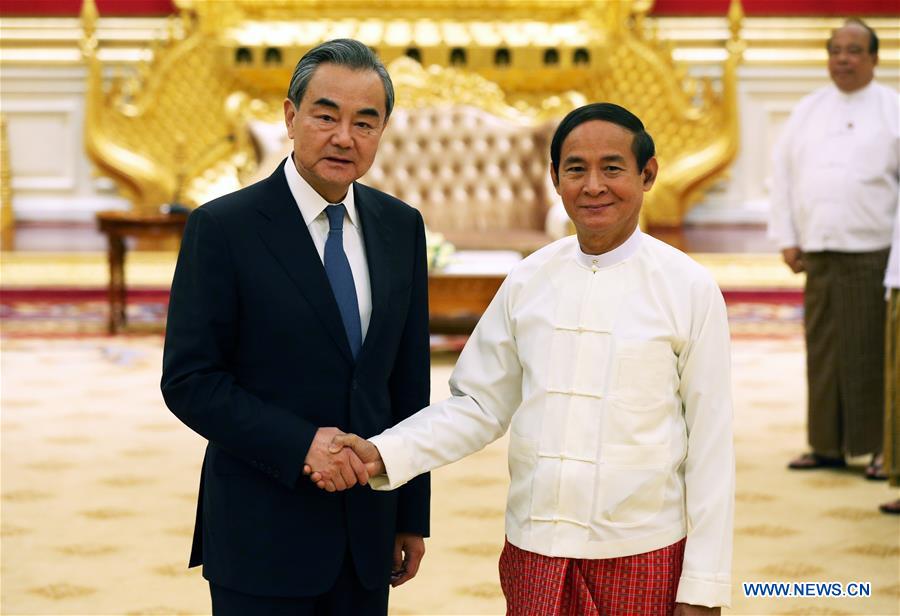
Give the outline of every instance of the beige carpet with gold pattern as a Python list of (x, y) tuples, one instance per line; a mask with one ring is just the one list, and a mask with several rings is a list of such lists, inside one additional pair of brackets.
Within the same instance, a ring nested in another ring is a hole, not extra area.
[[(186, 570), (203, 442), (165, 409), (158, 388), (162, 340), (157, 336), (44, 340), (33, 338), (2, 340), (2, 511), (2, 614), (208, 614), (207, 588), (197, 569)], [(738, 468), (733, 614), (897, 614), (900, 607), (900, 519), (877, 513), (877, 503), (898, 496), (883, 484), (863, 481), (860, 465), (843, 472), (788, 473), (784, 461), (804, 448), (803, 347), (799, 337), (776, 340), (738, 339), (733, 346)], [(433, 533), (419, 577), (391, 594), (391, 612), (397, 614), (500, 614), (505, 610), (495, 566), (503, 539), (503, 510), (507, 483), (504, 440), (472, 457), (434, 473)], [(753, 598), (742, 595), (741, 583), (760, 581), (870, 582), (870, 598)], [(434, 398), (445, 396), (453, 357), (437, 358), (433, 372)]]

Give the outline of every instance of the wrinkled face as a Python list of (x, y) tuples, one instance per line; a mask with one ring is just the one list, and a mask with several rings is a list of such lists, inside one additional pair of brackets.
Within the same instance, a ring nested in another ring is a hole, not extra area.
[(634, 136), (630, 131), (618, 125), (600, 120), (594, 120), (583, 123), (572, 130), (562, 143), (558, 174), (551, 168), (551, 177), (568, 215), (573, 222), (582, 248), (586, 253), (597, 254), (611, 250), (627, 240), (636, 227), (644, 193), (652, 187), (656, 175), (657, 163), (655, 157), (649, 160), (643, 171), (638, 170), (636, 158), (631, 148)]
[(878, 56), (869, 53), (870, 36), (868, 32), (860, 26), (851, 24), (835, 30), (828, 44), (828, 67), (831, 78), (837, 87), (844, 92), (851, 92), (866, 86), (874, 78), (874, 69), (878, 60)]
[(339, 202), (344, 198), (351, 183), (366, 173), (374, 161), (378, 145), (386, 123), (385, 112), (385, 89), (376, 71), (354, 69), (334, 64), (322, 64), (315, 70), (298, 108), (294, 107), (290, 100), (284, 100), (285, 120), (289, 137), (293, 140), (294, 161), (300, 175), (322, 196), (331, 203)]

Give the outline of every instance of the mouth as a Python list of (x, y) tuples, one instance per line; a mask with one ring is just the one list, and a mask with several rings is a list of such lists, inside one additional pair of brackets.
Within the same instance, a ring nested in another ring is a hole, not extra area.
[(615, 204), (609, 203), (607, 204), (586, 204), (577, 206), (581, 209), (594, 210), (600, 210), (611, 207)]
[(348, 165), (352, 164), (352, 160), (340, 157), (325, 157), (323, 160), (332, 164), (341, 165)]

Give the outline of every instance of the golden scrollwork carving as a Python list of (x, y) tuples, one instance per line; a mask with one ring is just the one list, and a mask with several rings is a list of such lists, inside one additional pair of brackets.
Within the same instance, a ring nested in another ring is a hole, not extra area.
[(109, 81), (97, 57), (96, 10), (93, 0), (85, 0), (82, 15), (84, 29), (83, 54), (89, 70), (86, 130), (87, 150), (99, 169), (113, 178), (138, 209), (153, 209), (176, 196), (193, 206), (215, 193), (236, 188), (255, 160), (245, 127), (254, 118), (277, 119), (293, 66), (302, 53), (320, 41), (342, 36), (356, 37), (373, 47), (389, 66), (397, 89), (399, 106), (450, 104), (477, 106), (499, 116), (532, 122), (553, 122), (575, 106), (591, 100), (609, 100), (635, 110), (656, 140), (663, 171), (645, 206), (645, 220), (651, 224), (676, 225), (736, 155), (738, 133), (736, 71), (742, 54), (740, 1), (733, 0), (730, 17), (732, 31), (716, 88), (709, 79), (697, 81), (672, 59), (671, 51), (644, 23), (653, 0), (281, 0), (256, 1), (176, 0), (178, 11), (149, 61), (132, 74)]
[(12, 204), (11, 177), (6, 122), (5, 116), (0, 113), (0, 249), (8, 251), (13, 249), (15, 238), (15, 222)]

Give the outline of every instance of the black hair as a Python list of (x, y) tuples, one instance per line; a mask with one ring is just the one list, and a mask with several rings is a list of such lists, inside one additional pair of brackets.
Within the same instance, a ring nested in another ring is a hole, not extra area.
[[(868, 53), (871, 55), (877, 55), (879, 48), (879, 40), (874, 30), (860, 18), (850, 18), (845, 20), (843, 27), (852, 25), (856, 25), (861, 27), (869, 33), (869, 44)], [(831, 35), (826, 43), (826, 49), (830, 51), (830, 45), (835, 31), (832, 31)]]
[(612, 103), (593, 103), (578, 108), (572, 111), (561, 121), (554, 134), (551, 143), (551, 162), (555, 175), (559, 173), (560, 158), (562, 145), (567, 136), (577, 127), (587, 122), (597, 120), (609, 122), (625, 128), (633, 134), (632, 148), (638, 167), (639, 172), (643, 170), (647, 163), (655, 154), (655, 147), (652, 137), (647, 133), (641, 120), (627, 109)]

